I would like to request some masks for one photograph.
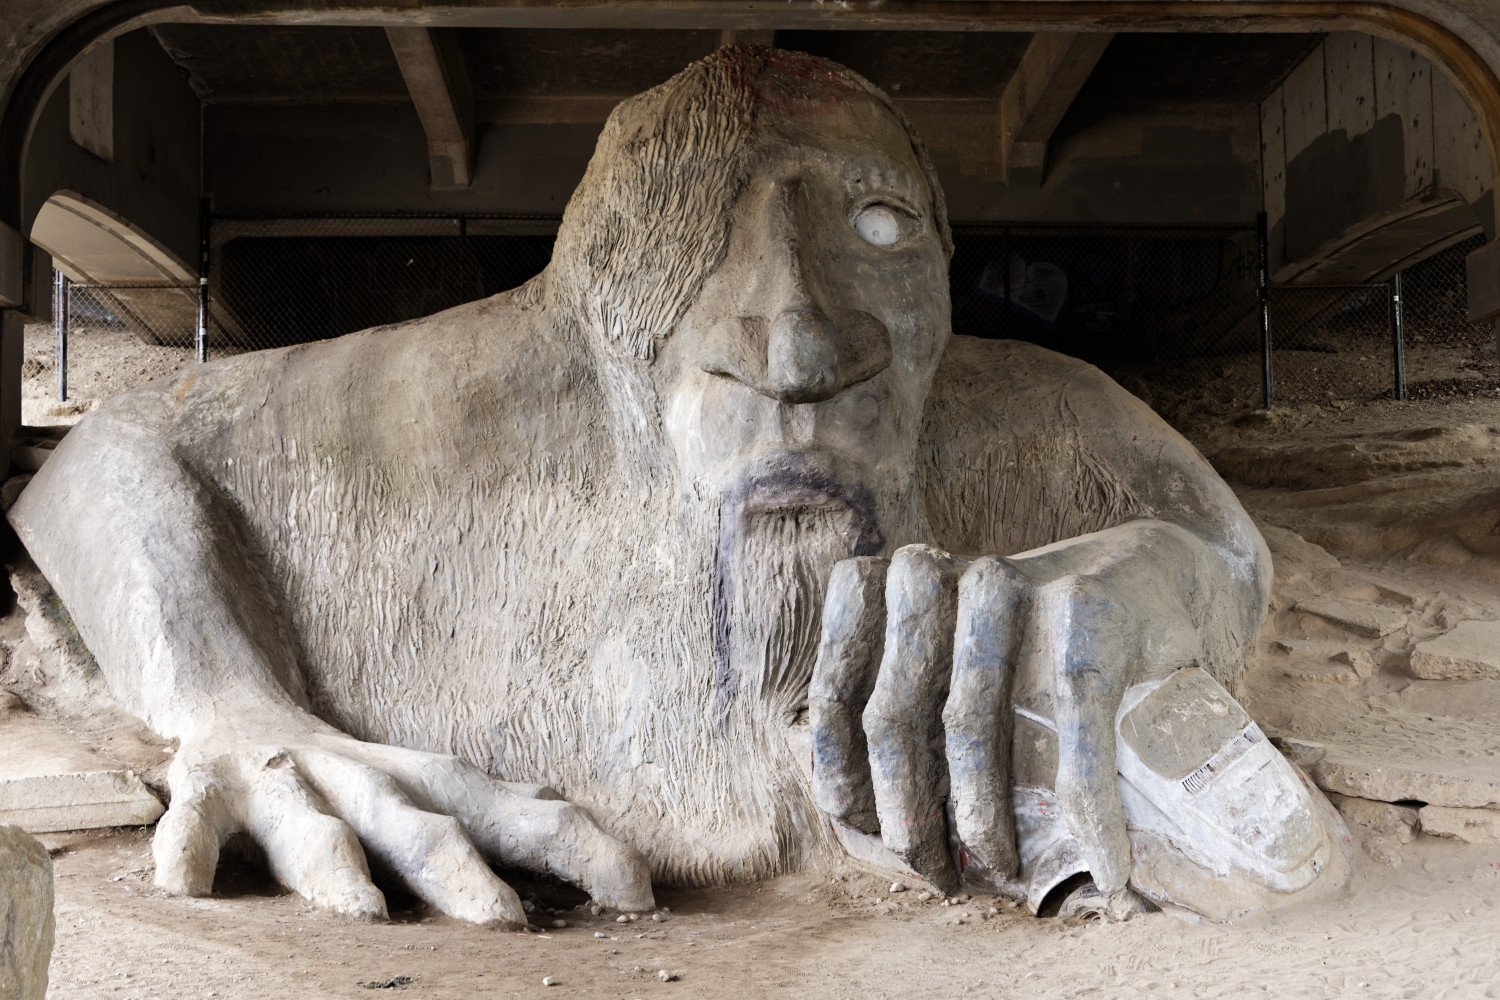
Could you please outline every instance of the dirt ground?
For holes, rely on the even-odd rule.
[[[570,926],[529,935],[488,931],[407,909],[382,925],[352,924],[325,914],[240,872],[212,899],[163,897],[150,886],[149,830],[46,836],[57,870],[57,941],[52,968],[51,1000],[103,997],[476,998],[583,996],[606,998],[688,997],[722,1000],[767,996],[846,998],[1284,998],[1500,998],[1500,850],[1420,837],[1402,866],[1393,870],[1358,854],[1352,887],[1339,899],[1235,926],[1187,926],[1157,912],[1117,926],[1038,918],[1001,903],[998,917],[981,898],[949,907],[911,891],[891,896],[889,882],[851,869],[840,882],[830,876],[796,875],[753,886],[658,894],[671,919],[623,924],[570,908],[557,917]],[[404,993],[360,986],[410,977]],[[679,977],[659,982],[662,968]]]
[[[925,900],[916,888],[892,894],[890,879],[856,868],[720,889],[658,892],[665,919],[623,923],[590,913],[577,892],[516,877],[516,886],[536,901],[539,934],[484,931],[427,913],[392,893],[392,921],[378,926],[340,921],[269,885],[252,862],[227,864],[212,899],[168,898],[151,886],[150,829],[45,835],[57,872],[57,934],[50,998],[361,997],[683,996],[725,1000],[764,996],[1076,998],[1500,998],[1500,843],[1472,844],[1422,834],[1404,845],[1355,830],[1354,876],[1340,897],[1231,926],[1187,925],[1159,912],[1114,925],[1041,918],[991,899]],[[1269,539],[1277,567],[1272,609],[1247,678],[1246,706],[1269,733],[1438,773],[1500,774],[1500,680],[1429,681],[1411,675],[1411,648],[1465,620],[1500,620],[1500,395],[1477,383],[1471,390],[1408,403],[1331,398],[1263,413],[1212,385],[1154,401],[1226,475]],[[121,339],[75,382],[81,403],[187,363],[185,353]],[[171,749],[117,719],[74,723],[79,733],[158,782]],[[1360,638],[1296,608],[1313,595],[1341,597],[1405,615],[1406,626],[1380,638]],[[51,414],[46,330],[28,333],[27,419],[48,423],[76,420],[76,413]],[[1368,656],[1366,673],[1342,666],[1331,654]],[[0,649],[18,639],[16,618],[0,626]],[[1220,378],[1241,382],[1228,364]]]

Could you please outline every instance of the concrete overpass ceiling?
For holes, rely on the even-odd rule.
[[[187,72],[191,86],[203,100],[218,103],[401,103],[410,98],[384,30],[376,27],[328,27],[316,26],[161,24],[150,29],[169,56]]]
[[[371,27],[185,24],[161,24],[150,29],[169,56],[188,73],[194,91],[210,103],[405,103],[410,97],[383,30]],[[719,32],[688,30],[537,29],[462,28],[455,32],[475,98],[624,97],[656,85],[718,45]],[[1322,40],[1320,34],[1161,34],[1117,35],[1077,98],[1094,103],[1142,103],[1176,101],[1258,104]],[[835,59],[857,70],[902,100],[999,98],[1020,63],[1031,34],[1010,32],[801,31],[778,31],[775,44]]]
[[[1116,35],[1076,100],[1096,104],[1179,102],[1260,104],[1323,40],[1322,33],[1229,34],[1125,33]]]
[[[852,68],[899,98],[999,98],[1020,63],[1030,37],[1030,33],[986,33],[851,31],[778,31],[776,45],[830,58]]]
[[[457,34],[474,93],[522,97],[561,95],[630,96],[660,83],[719,46],[719,31],[667,30],[637,31],[581,29],[460,29]]]

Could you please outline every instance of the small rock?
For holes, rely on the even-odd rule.
[[[603,908],[598,904],[591,904],[589,907],[590,914],[596,917],[602,915]]]
[[[1419,810],[1422,831],[1438,836],[1454,838],[1471,843],[1500,843],[1500,810],[1484,808],[1467,808],[1426,805]]]
[[[1332,793],[1329,797],[1347,823],[1359,825],[1376,833],[1393,836],[1402,844],[1411,843],[1421,826],[1417,808],[1399,806],[1394,804]]]
[[[624,924],[630,922],[630,919],[628,915],[622,914],[615,918],[615,922],[620,924]]]
[[[1334,597],[1313,597],[1295,604],[1294,610],[1317,616],[1334,625],[1354,634],[1369,638],[1380,638],[1407,626],[1407,616],[1403,612],[1366,602]]]
[[[1355,673],[1361,677],[1371,676],[1375,673],[1376,665],[1374,656],[1369,650],[1359,649],[1346,649],[1333,654],[1333,659],[1352,667]]]
[[[929,891],[924,890],[917,895],[916,898],[919,902],[924,902],[929,901],[933,898],[933,894]]]
[[[1412,652],[1410,662],[1412,673],[1419,678],[1441,680],[1472,680],[1500,678],[1500,621],[1460,621],[1450,632],[1416,645]]]
[[[660,969],[657,973],[657,979],[664,983],[674,981],[678,979],[677,974],[665,969]]]
[[[640,919],[640,915],[637,913],[631,913],[626,915],[628,922],[636,922]]]
[[[1392,867],[1399,867],[1403,860],[1394,837],[1384,834],[1370,833],[1361,839],[1361,847],[1370,858],[1378,863]]]
[[[594,932],[594,938],[599,939],[604,939],[609,936],[603,932]]]
[[[551,927],[557,929],[562,929],[568,927],[568,922],[563,919],[555,919],[550,922]]]
[[[655,922],[665,922],[670,919],[670,915],[663,912],[657,912],[652,914],[651,919]]]
[[[533,913],[536,909],[535,904],[529,900],[523,900],[522,904],[524,913]]]
[[[891,884],[889,890],[890,894],[894,894],[907,891],[907,887],[901,883],[897,882]]]
[[[542,979],[541,984],[545,987],[550,987],[556,985],[556,978],[549,976]]]

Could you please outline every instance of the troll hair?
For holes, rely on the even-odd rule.
[[[842,90],[867,95],[882,104],[902,126],[930,190],[935,224],[947,259],[952,257],[952,241],[942,189],[925,147],[907,119],[884,92],[850,69],[819,57],[756,46],[727,46],[684,69],[666,82],[618,105],[608,118],[583,180],[566,209],[558,234],[550,284],[565,312],[584,329],[598,332],[614,350],[649,361],[725,257],[731,211],[749,176],[748,150],[760,115],[805,115]]]

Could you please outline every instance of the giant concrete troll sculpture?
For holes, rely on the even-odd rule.
[[[782,51],[728,47],[615,110],[565,215],[549,269],[519,289],[415,322],[214,362],[125,393],[77,426],[9,513],[124,706],[180,745],[154,847],[158,885],[189,894],[209,893],[221,844],[236,832],[258,841],[276,878],[323,907],[373,918],[386,910],[366,860],[374,860],[435,907],[471,922],[521,924],[523,907],[489,862],[550,871],[623,911],[651,907],[653,879],[680,884],[768,876],[853,852],[925,877],[940,887],[985,886],[1037,901],[1068,874],[1090,872],[1089,909],[1121,916],[1152,900],[1222,917],[1338,886],[1347,867],[1340,825],[1231,698],[1266,607],[1269,557],[1235,498],[1190,445],[1094,368],[1024,344],[951,337],[945,269],[951,246],[942,194],[921,143],[882,92],[842,66]]]

